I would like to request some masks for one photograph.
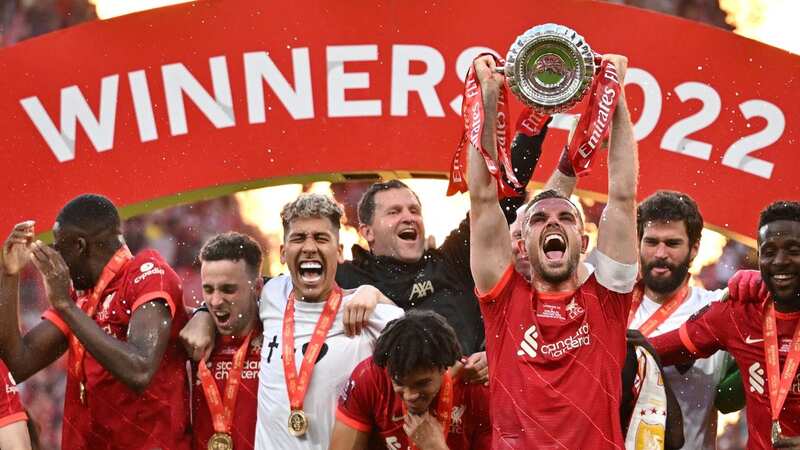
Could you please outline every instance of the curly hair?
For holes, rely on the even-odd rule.
[[[783,200],[779,201],[776,201],[768,205],[765,209],[761,211],[760,215],[758,228],[761,229],[763,226],[775,221],[784,220],[798,222],[800,222],[800,202],[796,201],[790,201]]]
[[[454,330],[441,315],[429,310],[408,310],[404,317],[391,321],[382,332],[376,343],[373,353],[373,360],[378,366],[387,368],[389,375],[394,379],[400,379],[421,368],[427,369],[431,368],[446,369],[453,365],[461,357],[462,352]]]
[[[659,190],[640,203],[637,209],[637,229],[640,240],[643,235],[645,225],[650,222],[682,221],[685,225],[690,248],[694,246],[700,240],[704,222],[703,218],[695,201],[687,194],[675,191]]]
[[[294,220],[300,218],[324,218],[329,220],[338,234],[343,213],[342,207],[334,200],[330,197],[322,194],[312,193],[302,193],[297,199],[283,206],[280,214],[284,231],[284,236],[288,236],[289,224]]]

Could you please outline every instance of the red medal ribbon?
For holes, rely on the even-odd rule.
[[[232,364],[224,391],[224,398],[220,398],[220,393],[213,376],[207,366],[207,361],[204,357],[198,366],[198,373],[212,418],[214,432],[231,434],[233,417],[242,373],[253,331],[252,329],[244,339],[242,343],[233,356]]]
[[[473,66],[470,66],[465,82],[465,87],[462,104],[462,114],[464,121],[464,130],[459,144],[452,160],[447,195],[451,195],[457,192],[468,192],[466,178],[466,152],[468,144],[472,144],[479,152],[483,158],[490,174],[497,180],[498,192],[501,197],[519,196],[515,189],[523,188],[514,173],[510,156],[510,142],[513,137],[508,135],[508,123],[510,119],[508,104],[508,89],[504,83],[500,89],[497,101],[497,110],[495,140],[497,148],[497,162],[482,145],[482,139],[485,118],[482,91]],[[550,116],[526,110],[522,117],[517,123],[517,130],[531,136],[539,133]],[[491,55],[499,67],[503,63],[494,55],[486,53],[477,56]],[[503,178],[498,162],[503,168],[507,180]]]
[[[290,293],[284,314],[282,336],[283,340],[282,355],[285,379],[291,410],[302,410],[304,398],[309,386],[313,369],[323,344],[339,310],[342,298],[342,290],[335,284],[327,299],[321,315],[316,325],[302,361],[299,376],[296,370],[294,346],[294,326],[295,296],[294,292]]]
[[[453,386],[453,380],[448,371],[444,371],[442,383],[439,391],[436,412],[436,416],[443,430],[445,442],[449,433],[450,423],[451,425],[452,406],[454,401]],[[409,436],[409,450],[417,450],[416,446]],[[408,414],[405,402],[401,400],[402,410],[404,416]]]
[[[114,278],[123,266],[134,257],[133,256],[127,246],[123,245],[115,253],[103,269],[99,278],[88,297],[84,296],[86,300],[81,309],[91,318],[94,318],[95,313],[101,297],[108,285]],[[81,403],[85,403],[85,371],[84,362],[86,349],[73,332],[69,338],[70,357],[69,370],[73,377],[79,381],[81,388],[80,397]]]
[[[774,302],[768,301],[765,307],[763,330],[765,355],[772,420],[777,423],[782,408],[792,384],[800,362],[800,322],[796,325],[783,371],[779,375],[780,369],[779,354],[776,318]]]
[[[637,328],[646,338],[654,331],[673,313],[686,301],[688,292],[688,283],[684,282],[679,290],[665,302],[661,304],[657,311]],[[635,315],[643,300],[644,290],[641,285],[637,285],[634,291],[631,308],[629,313],[628,322],[628,327],[633,322]]]
[[[577,176],[585,176],[590,172],[592,160],[597,150],[608,134],[611,126],[613,116],[620,94],[621,88],[615,66],[608,61],[602,61],[599,73],[594,79],[587,106],[578,123],[575,135],[569,145],[569,157]]]

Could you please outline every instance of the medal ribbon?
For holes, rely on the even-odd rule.
[[[688,283],[684,282],[679,290],[659,307],[649,318],[637,328],[646,338],[654,331],[673,313],[686,301],[688,292]],[[633,322],[635,315],[643,300],[644,290],[642,286],[637,284],[633,296],[632,303],[628,319],[628,327]]]
[[[792,384],[800,362],[800,320],[796,326],[783,371],[779,375],[780,367],[776,317],[774,302],[768,301],[765,307],[763,330],[765,355],[772,420],[777,423],[782,408]]]
[[[447,195],[451,195],[457,192],[467,192],[466,167],[468,144],[472,144],[479,152],[483,158],[490,175],[496,179],[500,197],[512,197],[519,196],[515,189],[524,189],[514,174],[510,156],[510,142],[513,137],[508,135],[508,123],[510,119],[508,104],[508,90],[505,84],[501,86],[497,101],[497,112],[495,132],[495,139],[497,150],[497,161],[492,157],[487,149],[483,147],[482,140],[485,117],[482,90],[473,66],[471,65],[466,77],[462,105],[462,114],[464,125],[462,136],[452,160]],[[549,116],[536,112],[528,108],[517,122],[517,131],[532,136],[540,133]],[[488,53],[480,54],[476,59],[486,55],[492,56],[498,66],[502,66],[502,61],[495,56]],[[502,172],[498,163],[503,167]]]
[[[327,299],[321,315],[317,322],[300,367],[299,376],[296,370],[294,346],[294,326],[295,296],[294,292],[290,293],[284,314],[282,336],[283,340],[282,355],[285,379],[291,410],[302,410],[304,398],[309,386],[313,369],[323,344],[339,310],[342,298],[342,290],[335,284]]]
[[[621,88],[615,66],[607,60],[601,63],[599,74],[594,78],[587,106],[578,123],[575,135],[570,143],[568,152],[572,165],[577,176],[585,176],[590,172],[592,161],[596,151],[609,133],[613,116],[620,94]]]
[[[198,366],[198,373],[212,418],[214,432],[231,434],[233,416],[241,380],[241,376],[253,331],[252,329],[247,335],[233,356],[232,363],[227,382],[224,389],[224,398],[220,398],[220,393],[213,376],[207,366],[206,358],[203,358]]]
[[[115,253],[103,269],[99,278],[87,299],[82,309],[90,318],[94,318],[95,313],[101,297],[108,285],[114,278],[123,266],[134,257],[133,256],[127,246],[123,245]],[[69,338],[69,346],[71,354],[69,366],[69,370],[73,377],[81,383],[81,402],[84,403],[83,392],[85,384],[85,371],[84,362],[86,349],[73,332]]]
[[[436,410],[436,416],[443,430],[444,438],[446,442],[451,422],[452,406],[454,401],[453,388],[453,380],[448,371],[444,371],[443,378],[439,392]],[[409,450],[417,450],[417,448],[409,436]],[[402,410],[404,416],[408,414],[405,402],[401,400]]]

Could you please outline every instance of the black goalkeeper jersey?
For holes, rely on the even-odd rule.
[[[444,316],[456,332],[464,353],[468,355],[483,349],[484,329],[469,264],[469,226],[466,218],[457,229],[453,230],[440,247],[425,251],[422,258],[416,263],[405,263],[391,257],[374,255],[359,246],[353,246],[353,260],[339,265],[336,274],[336,281],[342,288],[349,289],[365,284],[370,284],[376,287],[399,306],[405,310],[416,308],[430,309]]]

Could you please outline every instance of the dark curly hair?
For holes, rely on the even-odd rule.
[[[642,237],[645,225],[650,222],[682,221],[686,228],[690,248],[699,242],[704,224],[703,218],[695,201],[687,194],[674,191],[662,190],[656,192],[641,202],[637,209],[637,228],[639,239]]]
[[[461,349],[454,330],[441,315],[429,310],[409,310],[404,317],[391,321],[383,331],[377,341],[373,354],[373,360],[378,366],[387,368],[389,375],[394,379],[400,379],[420,368],[431,368],[446,369],[453,365],[462,355]]]
[[[769,204],[765,209],[761,211],[760,215],[758,229],[762,228],[763,226],[775,221],[782,220],[800,222],[800,202],[781,200]]]

